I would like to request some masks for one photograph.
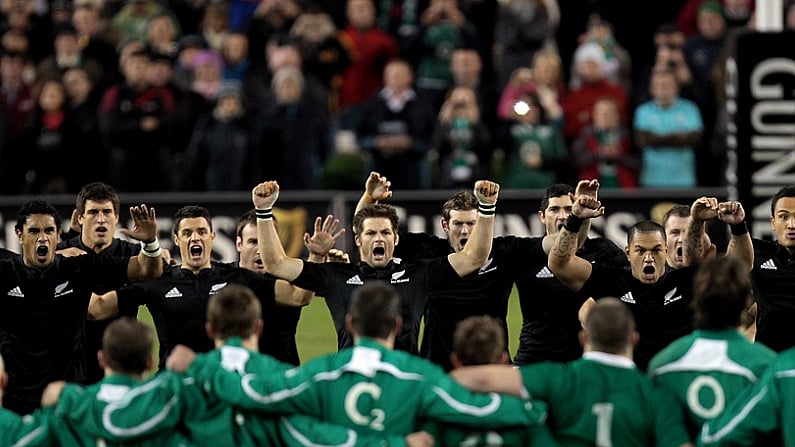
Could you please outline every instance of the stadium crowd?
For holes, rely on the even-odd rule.
[[[261,0],[5,0],[0,3],[0,194],[75,193],[88,181],[111,181],[119,191],[188,191],[243,190],[261,178],[274,178],[290,189],[334,188],[357,189],[359,177],[374,169],[388,176],[400,188],[458,188],[480,178],[494,178],[506,188],[541,188],[582,178],[599,178],[603,188],[719,186],[725,148],[723,63],[735,33],[753,28],[753,0],[683,0],[640,7],[633,2],[596,2],[574,6],[552,0]],[[617,22],[615,10],[627,7],[643,10],[636,23]]]
[[[37,197],[20,206],[14,230],[22,253],[0,250],[0,446],[112,445],[459,446],[795,446],[793,403],[795,185],[782,188],[769,200],[773,242],[750,237],[743,204],[705,196],[673,207],[657,222],[643,219],[629,227],[625,247],[589,234],[591,222],[608,212],[598,193],[603,188],[680,188],[718,185],[726,122],[721,92],[722,63],[735,33],[752,27],[753,1],[683,0],[676,22],[660,23],[653,31],[654,56],[639,67],[604,16],[589,16],[566,63],[556,33],[564,18],[555,0],[220,1],[0,0],[0,194],[77,194],[68,235],[54,206]],[[252,207],[237,223],[238,263],[212,261],[215,234],[209,209],[187,204],[174,214],[172,233],[176,254],[160,248],[156,211],[144,203],[129,207],[132,228],[117,228],[123,213],[117,192],[245,190],[251,187]],[[307,259],[289,257],[281,244],[273,211],[281,190],[360,187],[365,187],[348,229],[334,216],[317,217],[312,234],[304,235]],[[398,211],[388,203],[394,191],[434,188],[462,189],[441,205],[441,237],[399,231]],[[539,188],[545,191],[536,213],[546,232],[539,237],[493,236],[500,188]],[[339,352],[301,363],[295,341],[301,309],[316,297],[324,299],[336,332]],[[507,351],[508,299],[517,290],[523,321],[515,357]],[[344,231],[353,231],[356,253],[343,253],[334,247]],[[710,240],[706,226],[726,227],[726,242]],[[152,314],[154,328],[135,320],[141,305]],[[156,336],[161,358],[151,355]]]

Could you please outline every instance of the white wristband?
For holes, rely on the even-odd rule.
[[[162,251],[158,239],[153,240],[155,241],[149,243],[145,243],[141,240],[142,251],[145,256],[152,257],[160,257]]]
[[[484,202],[478,202],[478,215],[483,218],[493,218],[496,212],[496,203],[492,204],[482,203]]]

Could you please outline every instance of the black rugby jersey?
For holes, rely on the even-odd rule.
[[[100,281],[114,281],[121,283],[127,281],[128,258],[120,258],[100,256],[80,256],[67,258],[56,254],[53,265],[41,270],[26,266],[20,256],[0,261],[0,352],[4,358],[9,381],[3,397],[3,406],[21,414],[27,414],[39,406],[42,391],[49,382],[57,380],[77,381],[82,379],[82,356],[78,355],[91,294]]]
[[[84,328],[83,341],[80,349],[85,365],[85,373],[81,383],[85,385],[96,383],[104,377],[104,369],[99,365],[97,353],[102,347],[102,337],[107,326],[122,315],[118,317],[101,320],[86,320]],[[140,252],[141,246],[139,242],[130,242],[115,238],[109,246],[97,253],[83,243],[80,235],[67,240],[58,242],[57,250],[73,247],[83,250],[88,256],[95,255],[129,258],[135,256]],[[100,280],[93,291],[99,295],[121,287],[129,282],[125,278],[124,282],[116,284],[103,278],[99,278]],[[135,313],[127,316],[136,317]]]
[[[638,367],[645,370],[652,357],[669,344],[680,337],[689,334],[693,330],[691,309],[693,276],[698,266],[690,266],[668,271],[655,284],[645,284],[633,277],[630,269],[613,268],[595,264],[590,277],[580,290],[585,294],[597,300],[606,297],[616,297],[630,307],[636,320],[636,328],[640,336],[640,341],[635,349],[634,360]]]
[[[386,267],[376,269],[363,262],[347,264],[343,263],[333,263],[315,264],[304,261],[302,272],[291,284],[314,292],[319,296],[324,297],[331,314],[337,334],[339,350],[353,345],[352,337],[345,327],[345,319],[354,290],[368,281],[381,280],[393,286],[401,298],[403,326],[395,341],[395,348],[417,354],[419,328],[429,291],[447,285],[458,276],[446,257],[431,260],[423,259],[412,262],[405,262],[395,257]]]
[[[795,294],[795,256],[789,254],[786,248],[776,242],[757,239],[753,239],[754,253],[754,266],[751,274],[754,293],[757,303],[757,318],[756,341],[761,342],[775,351],[780,352],[795,346]]]
[[[166,357],[176,344],[183,344],[197,352],[206,352],[214,349],[214,343],[206,333],[205,327],[207,302],[210,296],[221,291],[228,283],[248,286],[261,301],[264,325],[263,335],[260,339],[260,351],[278,358],[275,354],[283,349],[278,342],[273,323],[273,310],[276,305],[274,292],[275,278],[269,275],[261,275],[251,271],[219,262],[212,262],[210,268],[202,270],[197,274],[177,266],[168,266],[160,278],[126,286],[118,290],[118,305],[120,313],[130,313],[137,310],[139,305],[146,305],[152,315],[160,343],[160,367],[163,368]]]
[[[533,238],[534,243],[532,249],[525,254],[521,272],[517,275],[516,283],[523,319],[518,350],[514,362],[520,365],[544,361],[569,362],[581,357],[583,351],[579,341],[578,335],[582,327],[578,315],[580,307],[589,296],[579,292],[572,291],[555,276],[548,267],[548,256],[544,251],[542,245],[543,238]],[[628,265],[626,255],[618,246],[608,239],[600,238],[588,238],[576,255],[592,262],[621,267]]]

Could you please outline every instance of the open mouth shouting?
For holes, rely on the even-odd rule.
[[[95,231],[96,235],[100,237],[104,237],[108,235],[108,228],[105,226],[98,226]]]
[[[463,249],[467,243],[469,239],[467,238],[461,238],[460,241],[460,248]]]
[[[375,246],[373,249],[373,259],[379,261],[383,261],[385,258],[386,254],[386,250],[384,246]]]
[[[195,260],[199,260],[202,258],[203,252],[203,248],[201,245],[197,244],[193,244],[189,246],[189,251],[191,259]]]
[[[654,266],[650,265],[646,265],[645,267],[644,265],[642,272],[642,276],[644,280],[652,281],[655,279],[655,275],[656,269]]]
[[[37,260],[40,262],[45,262],[48,254],[49,252],[49,247],[45,245],[39,245],[36,249]]]

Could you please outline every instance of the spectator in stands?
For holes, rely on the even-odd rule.
[[[122,41],[129,39],[136,39],[145,40],[147,37],[147,24],[150,19],[162,15],[167,15],[172,22],[174,29],[180,34],[178,22],[173,16],[172,12],[164,6],[153,0],[128,0],[124,6],[112,17],[111,24],[117,33]]]
[[[634,124],[634,140],[637,147],[641,149],[642,164],[640,176],[640,186],[648,188],[679,188],[694,187],[698,186],[696,174],[697,169],[695,152],[699,146],[703,130],[701,114],[695,103],[679,96],[679,89],[674,71],[667,69],[658,69],[653,72],[649,89],[654,99],[639,106],[635,111]]]
[[[447,92],[453,81],[453,77],[450,65],[452,52],[459,48],[476,46],[476,38],[475,31],[459,7],[458,0],[431,0],[428,8],[423,11],[419,21],[421,25],[417,36],[401,54],[416,67],[415,82],[418,94],[424,98],[431,106],[434,113],[438,113]]]
[[[55,31],[54,46],[54,53],[41,61],[37,66],[37,71],[36,76],[37,80],[52,79],[59,79],[67,69],[82,66],[91,74],[92,79],[99,80],[103,76],[104,69],[98,61],[84,55],[80,49],[76,30],[69,22],[58,26]]]
[[[555,34],[547,9],[546,2],[542,0],[510,0],[504,2],[500,2],[495,30],[494,58],[498,85],[500,89],[507,84],[510,76],[516,68],[526,66],[532,59],[535,52],[541,49],[545,42]]]
[[[435,119],[430,106],[413,89],[413,73],[408,63],[401,60],[394,60],[387,65],[383,74],[385,87],[375,94],[364,110],[363,121],[357,130],[358,146],[372,154],[372,169],[391,179],[394,187],[402,189],[422,189],[427,187],[430,181],[427,160],[427,153],[430,148]]]
[[[103,68],[103,72],[101,78],[93,80],[100,89],[116,81],[121,77],[118,66],[118,55],[115,48],[119,41],[119,37],[102,16],[102,10],[103,0],[75,0],[72,18],[72,23],[77,32],[79,46],[83,55],[98,61]]]
[[[84,68],[76,67],[67,70],[62,77],[68,102],[67,115],[70,122],[69,129],[73,141],[79,141],[79,150],[74,152],[70,164],[70,170],[75,171],[74,177],[83,182],[87,179],[93,179],[103,181],[108,181],[107,175],[108,163],[107,155],[98,126],[97,115],[97,110],[99,106],[99,93],[95,87],[88,73]]]
[[[550,124],[536,92],[528,91],[522,95],[514,106],[512,119],[504,124],[498,137],[499,147],[504,148],[506,154],[503,170],[504,179],[503,184],[505,188],[544,188],[553,183],[558,183],[558,171],[568,157],[560,129]]]
[[[249,22],[245,28],[250,41],[252,55],[265,55],[267,51],[266,46],[274,42],[283,42],[294,22],[303,11],[302,2],[295,0],[263,0],[258,3]]]
[[[4,144],[0,151],[0,189],[7,194],[17,194],[22,191],[25,182],[23,169],[15,169],[23,152],[20,148],[23,133],[33,114],[35,105],[32,86],[23,79],[27,55],[3,48],[0,51],[0,112],[3,116],[0,141]]]
[[[450,67],[453,77],[453,82],[451,90],[456,87],[468,87],[475,92],[481,113],[481,119],[490,131],[497,128],[497,92],[491,76],[484,72],[484,66],[479,52],[473,48],[460,48],[453,51],[450,62]]]
[[[327,102],[329,110],[334,113],[338,112],[339,91],[342,80],[341,75],[351,62],[352,57],[343,43],[337,29],[329,15],[321,10],[311,9],[302,14],[296,21],[290,31],[290,36],[294,44],[300,52],[305,76],[317,79],[328,93],[328,98]]]
[[[163,191],[168,189],[171,156],[170,149],[165,144],[169,124],[175,110],[175,99],[167,90],[153,88],[148,81],[149,58],[145,51],[139,49],[119,59],[126,80],[113,86],[104,92],[101,102],[98,116],[99,128],[109,152],[108,174],[119,191],[143,190],[148,191]]]
[[[176,57],[178,48],[179,34],[177,26],[168,14],[162,13],[148,19],[146,23],[146,29],[145,44],[150,51],[172,57]]]
[[[485,124],[481,119],[481,111],[475,91],[469,87],[457,86],[451,90],[441,108],[434,134],[433,148],[438,158],[437,162],[439,175],[434,175],[436,181],[433,186],[449,189],[467,186],[480,178],[491,178],[490,165],[492,152],[491,135]]]
[[[251,65],[251,60],[249,56],[249,45],[248,38],[244,33],[235,31],[230,31],[225,37],[221,47],[221,55],[223,59],[224,66],[223,77],[224,80],[233,80],[242,83],[247,79]]]
[[[579,178],[598,179],[601,187],[606,189],[623,188],[633,188],[637,186],[637,173],[639,169],[639,160],[633,150],[632,136],[626,126],[621,123],[618,107],[614,100],[606,98],[598,100],[594,106],[593,117],[593,123],[582,131],[572,144],[571,151],[572,160],[579,169]]]
[[[205,40],[210,48],[220,53],[225,39],[230,32],[229,25],[229,8],[227,3],[223,2],[208,2],[204,9],[200,25],[198,32]]]
[[[186,150],[184,159],[186,175],[184,177],[183,189],[190,191],[220,191],[224,190],[237,191],[245,189],[254,179],[255,165],[254,161],[258,146],[258,139],[252,123],[244,114],[242,93],[240,83],[236,81],[225,81],[219,89],[212,113],[202,117],[193,130],[189,145]]]
[[[81,180],[73,178],[75,172],[70,169],[64,169],[75,156],[79,144],[78,140],[70,141],[69,137],[75,137],[75,133],[70,133],[68,127],[71,123],[67,118],[67,100],[64,87],[59,78],[42,81],[37,88],[34,113],[23,134],[22,146],[25,150],[21,158],[22,163],[15,165],[15,169],[22,169],[25,173],[25,185],[22,193],[31,194],[60,194],[76,191]]]
[[[627,92],[631,92],[632,84],[631,59],[629,54],[619,42],[615,38],[612,25],[597,15],[594,15],[587,23],[586,30],[580,37],[580,46],[592,42],[601,46],[605,56],[605,62],[604,67],[605,77],[612,82],[619,85]],[[570,88],[575,89],[581,85],[581,81],[577,73],[573,72],[571,77]]]
[[[627,92],[623,87],[610,81],[605,74],[606,57],[602,46],[593,42],[579,46],[575,54],[574,70],[581,81],[580,87],[570,91],[564,100],[562,105],[564,116],[564,135],[567,142],[571,143],[584,128],[592,123],[592,113],[596,102],[603,97],[612,98],[618,106],[622,124],[628,123]]]
[[[193,77],[193,59],[202,51],[208,48],[206,41],[202,37],[192,34],[181,38],[179,42],[176,64],[175,65],[174,79],[176,84],[181,90],[186,92],[190,90]]]
[[[6,31],[11,30],[25,35],[28,39],[28,47],[25,51],[35,65],[52,52],[52,40],[40,36],[51,36],[53,29],[51,21],[44,11],[38,11],[39,5],[33,0],[17,0],[11,1],[7,0],[0,2],[0,30]]]
[[[373,0],[348,0],[346,10],[348,25],[341,34],[341,39],[353,56],[352,62],[342,74],[339,103],[342,115],[340,127],[344,129],[354,129],[363,117],[362,106],[366,103],[382,88],[384,80],[383,75],[387,62],[398,57],[398,45],[393,37],[377,27],[375,20],[376,12]]]

